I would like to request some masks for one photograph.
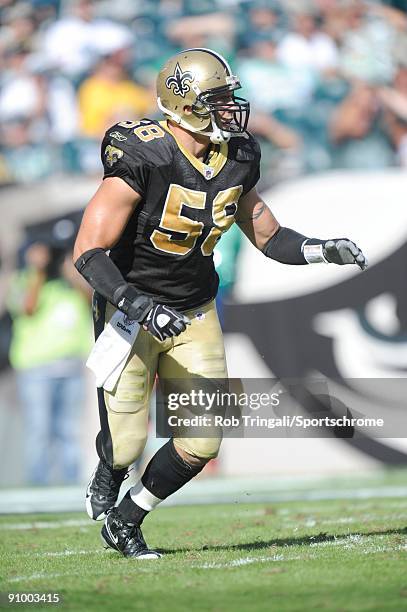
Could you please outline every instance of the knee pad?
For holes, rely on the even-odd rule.
[[[121,376],[114,393],[105,393],[106,403],[111,411],[118,413],[133,413],[145,410],[149,400],[149,396],[147,378],[142,374],[138,375],[133,372],[125,372]]]
[[[134,435],[128,434],[124,434],[116,437],[113,441],[113,468],[116,469],[127,467],[136,461],[142,454],[146,444],[147,436],[140,438],[135,438]]]
[[[222,440],[219,436],[212,438],[178,438],[174,439],[174,444],[189,454],[200,459],[210,460],[216,458],[218,454]]]

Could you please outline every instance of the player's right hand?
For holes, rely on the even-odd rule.
[[[168,306],[160,304],[157,304],[150,310],[143,322],[143,328],[151,333],[156,338],[161,341],[178,335],[185,331],[187,325],[192,324],[186,316],[174,309]]]

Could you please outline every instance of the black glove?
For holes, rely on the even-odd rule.
[[[186,329],[186,325],[191,325],[190,321],[186,316],[174,309],[165,305],[159,304],[155,304],[142,322],[145,330],[150,332],[156,338],[161,341],[180,334]]]
[[[339,239],[331,239],[325,242],[323,246],[323,254],[326,260],[330,263],[334,263],[339,265],[352,264],[356,264],[363,270],[367,268],[368,264],[364,255],[354,242],[345,238]]]
[[[112,302],[121,311],[126,314],[129,319],[137,321],[141,323],[146,317],[153,307],[153,300],[149,297],[139,293],[135,288],[127,284],[121,286],[115,291]]]

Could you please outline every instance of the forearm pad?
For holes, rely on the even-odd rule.
[[[101,247],[85,251],[74,264],[79,273],[83,276],[96,292],[101,294],[112,304],[128,315],[130,319],[141,322],[146,316],[153,306],[153,300],[150,298],[140,293],[133,287],[126,282],[118,268]]]
[[[289,228],[281,227],[278,230],[266,244],[262,251],[265,256],[285,264],[298,265],[302,265],[326,261],[323,255],[323,250],[324,240],[313,238],[309,238]]]

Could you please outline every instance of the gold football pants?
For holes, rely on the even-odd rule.
[[[214,301],[206,305],[186,312],[192,323],[178,336],[161,342],[141,328],[131,351],[129,358],[114,390],[110,393],[98,388],[99,409],[101,424],[101,431],[98,437],[98,451],[110,465],[117,469],[129,466],[142,454],[147,439],[148,415],[151,395],[156,375],[163,381],[173,379],[227,379],[227,372],[223,339]],[[210,431],[210,437],[174,437],[175,445],[193,456],[208,459],[216,457],[221,443],[221,433],[219,429]],[[105,322],[109,321],[116,309],[96,294],[94,303],[95,325],[96,337],[102,332]]]

